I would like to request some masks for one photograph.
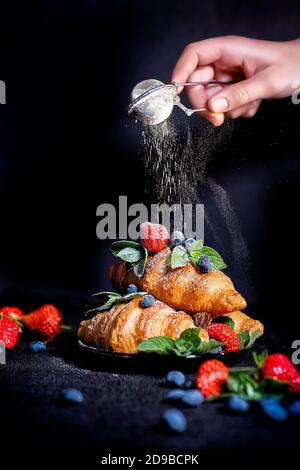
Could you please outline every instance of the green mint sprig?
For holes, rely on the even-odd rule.
[[[177,246],[173,249],[171,254],[168,260],[168,263],[172,269],[185,266],[190,262],[196,266],[201,256],[208,256],[211,262],[212,270],[221,270],[227,267],[224,261],[217,251],[212,248],[203,245],[203,240],[198,240],[191,244],[187,249],[181,245]]]
[[[123,296],[117,293],[104,291],[92,295],[94,296],[107,297],[107,299],[105,303],[99,307],[94,308],[87,311],[86,310],[86,314],[88,314],[97,311],[97,312],[102,311],[108,310],[116,304],[118,303],[127,302],[137,297],[141,297],[145,295],[147,293],[145,292],[136,292],[129,294],[127,294]]]
[[[130,269],[133,270],[135,275],[139,278],[143,276],[145,268],[148,258],[148,253],[146,248],[139,243],[128,240],[123,240],[112,243],[111,251],[113,255],[126,262]]]
[[[211,350],[224,344],[215,340],[210,340],[210,342],[203,342],[199,336],[200,328],[192,328],[184,331],[179,338],[175,340],[167,336],[159,336],[147,339],[140,343],[137,348],[139,352],[146,353],[153,353],[163,355],[174,354],[183,357],[189,355],[199,355],[208,353]]]

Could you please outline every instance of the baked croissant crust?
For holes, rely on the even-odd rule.
[[[147,263],[144,274],[142,278],[137,278],[133,271],[127,272],[125,262],[112,266],[109,271],[110,280],[112,284],[117,291],[125,291],[127,285],[132,283],[138,286],[139,290],[146,291],[165,303],[178,310],[182,310],[188,313],[207,312],[214,316],[242,309],[246,307],[246,300],[236,291],[230,278],[222,272],[218,270],[203,274],[199,272],[193,265],[189,263],[185,266],[174,269],[171,269],[166,262],[171,252],[169,248],[165,249],[153,256]]]
[[[81,322],[78,333],[79,338],[86,344],[92,345],[102,349],[122,353],[136,353],[138,344],[144,340],[156,336],[168,336],[174,339],[178,338],[183,331],[189,328],[195,328],[195,325],[191,317],[182,311],[177,312],[167,305],[155,299],[153,306],[145,308],[140,307],[140,298],[136,298],[126,303],[119,303],[114,306],[108,311],[104,311],[99,313],[91,319],[85,320]],[[208,341],[208,333],[202,328],[199,335],[202,341]]]
[[[235,327],[234,325],[234,330],[236,334],[240,333],[244,331],[248,331],[251,336],[256,330],[259,330],[258,338],[262,335],[264,331],[264,327],[261,322],[252,318],[248,316],[244,313],[240,311],[236,311],[228,313],[223,315],[230,318],[234,321]],[[205,328],[212,322],[213,318],[211,315],[204,312],[192,314],[192,318],[197,328],[198,327]]]
[[[263,324],[259,321],[252,318],[248,316],[244,313],[239,311],[235,311],[227,314],[225,315],[227,316],[233,320],[235,325],[234,330],[237,334],[243,331],[247,330],[250,334],[250,335],[254,333],[256,330],[260,330],[260,332],[258,336],[259,337],[263,334],[264,330],[264,328]]]

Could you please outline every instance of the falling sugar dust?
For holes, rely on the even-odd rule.
[[[205,213],[206,233],[211,234],[209,242],[224,253],[230,252],[234,266],[234,270],[239,272],[246,285],[250,285],[249,279],[250,259],[247,245],[242,235],[238,219],[226,190],[212,179],[207,177],[207,165],[213,153],[229,140],[233,130],[233,122],[228,120],[222,127],[216,128],[201,120],[194,129],[186,120],[181,120],[180,126],[172,117],[159,125],[143,127],[142,138],[144,150],[143,155],[148,187],[157,203],[178,204],[188,204],[205,203]]]

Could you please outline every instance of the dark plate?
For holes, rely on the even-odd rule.
[[[141,361],[146,362],[150,361],[153,365],[153,361],[161,363],[161,361],[168,362],[188,362],[197,361],[198,363],[211,358],[221,359],[223,362],[227,362],[231,364],[236,362],[251,350],[251,348],[229,353],[217,354],[191,355],[184,357],[173,355],[161,355],[149,353],[128,354],[112,352],[103,350],[94,346],[86,345],[80,340],[78,340],[79,347],[85,352],[93,356],[97,355],[103,358],[119,360],[129,359],[132,361]]]

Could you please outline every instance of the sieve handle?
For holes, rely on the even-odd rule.
[[[202,85],[204,86],[217,84],[228,85],[233,84],[238,82],[236,81],[204,81],[198,82],[194,81],[182,83],[179,83],[175,81],[175,82],[171,83],[177,88],[183,86],[187,86]]]

